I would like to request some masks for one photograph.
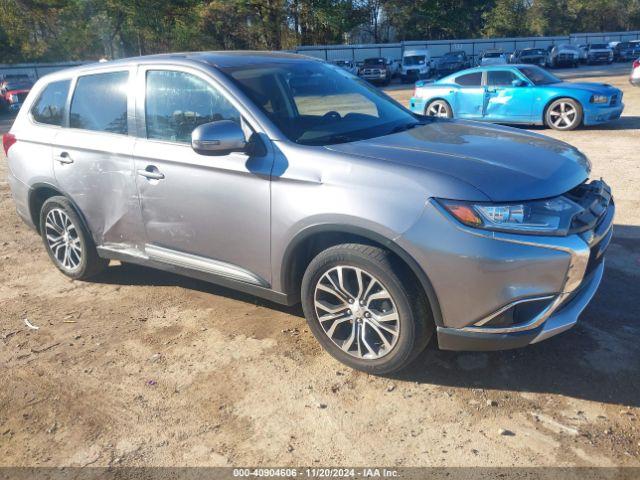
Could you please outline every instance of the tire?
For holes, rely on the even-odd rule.
[[[71,278],[79,280],[87,279],[101,273],[108,265],[108,260],[100,258],[97,253],[95,245],[90,235],[87,231],[81,219],[68,199],[62,196],[55,196],[46,200],[41,209],[40,216],[41,236],[46,250],[52,262],[62,273]]]
[[[437,99],[428,103],[425,108],[425,116],[433,116],[443,118],[453,118],[453,113],[450,104],[445,100],[441,99]]]
[[[433,334],[434,325],[425,295],[418,283],[406,266],[396,261],[389,251],[377,247],[358,244],[342,244],[325,249],[311,261],[303,277],[301,295],[304,313],[311,331],[324,349],[339,361],[352,368],[376,375],[390,374],[406,367],[424,350]],[[384,314],[389,320],[379,321]],[[358,287],[358,275],[363,287]],[[338,273],[342,272],[342,283]],[[385,335],[386,343],[380,336]]]
[[[582,124],[583,116],[583,110],[580,103],[570,98],[561,98],[552,102],[545,111],[544,120],[546,125],[550,128],[561,131],[567,131],[574,130]]]

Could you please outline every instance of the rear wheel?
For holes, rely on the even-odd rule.
[[[583,116],[583,111],[581,105],[575,100],[568,98],[563,98],[556,100],[549,105],[545,113],[545,124],[552,129],[564,131],[573,130],[579,126],[582,122]]]
[[[359,244],[342,244],[327,249],[314,258],[306,270],[302,284],[302,299],[304,312],[311,330],[318,341],[330,354],[343,363],[353,368],[375,374],[388,374],[404,368],[425,348],[433,333],[433,325],[425,296],[410,272],[387,251],[376,247]]]
[[[439,99],[431,102],[426,106],[425,111],[425,115],[443,118],[452,118],[453,116],[452,110],[449,104],[444,100]]]
[[[40,228],[43,242],[51,260],[62,273],[74,279],[86,279],[96,275],[107,267],[109,261],[99,257],[92,239],[69,200],[62,196],[54,196],[45,201],[41,209],[40,218]]]

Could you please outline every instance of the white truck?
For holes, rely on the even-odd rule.
[[[414,82],[418,80],[429,78],[431,71],[431,56],[429,50],[425,49],[414,49],[410,50],[405,50],[403,54],[401,70],[401,79],[403,83],[410,82]]]

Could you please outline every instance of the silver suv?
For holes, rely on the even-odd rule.
[[[52,262],[69,278],[85,279],[100,273],[112,259],[150,266],[210,281],[285,304],[301,302],[312,333],[329,353],[354,368],[382,375],[402,368],[423,350],[435,332],[440,349],[477,350],[512,348],[538,342],[570,328],[595,293],[603,274],[603,253],[611,237],[614,206],[609,188],[601,181],[588,181],[590,163],[578,150],[564,143],[520,130],[416,115],[362,80],[331,64],[301,56],[244,52],[159,55],[91,65],[52,74],[37,82],[3,142],[8,159],[10,184],[19,215],[39,232]]]

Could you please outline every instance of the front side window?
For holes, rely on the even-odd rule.
[[[473,73],[465,74],[457,77],[454,82],[460,86],[477,87],[481,86],[482,78],[482,72],[475,72]]]
[[[279,62],[220,68],[291,141],[306,145],[324,145],[349,142],[382,136],[416,125],[418,121],[413,114],[367,83],[332,65],[311,61]]]
[[[108,73],[80,76],[77,81],[70,109],[69,121],[70,127],[87,130],[123,134],[128,134],[127,121],[127,101],[129,72],[114,72]]]
[[[229,120],[241,123],[239,113],[219,91],[204,80],[194,75],[182,71],[147,71],[145,107],[147,138],[184,143],[191,143],[191,132],[200,125],[211,122],[223,120]]]
[[[62,126],[64,115],[64,111],[70,85],[70,80],[55,81],[46,86],[35,103],[31,111],[32,116],[35,121],[39,123],[57,126]]]
[[[506,70],[500,70],[496,71],[489,71],[487,74],[487,85],[491,87],[506,86],[512,86],[512,82],[515,80],[518,80],[518,78],[515,74],[510,71]]]

